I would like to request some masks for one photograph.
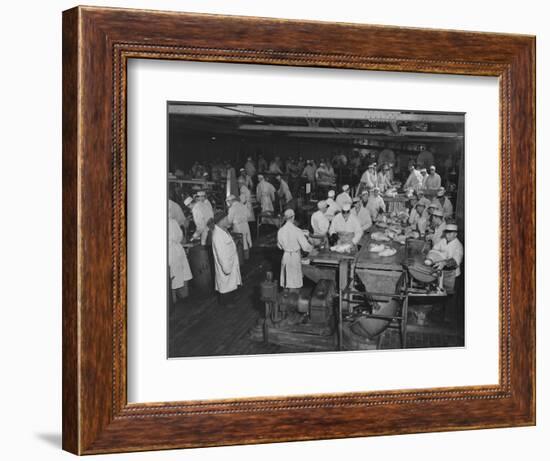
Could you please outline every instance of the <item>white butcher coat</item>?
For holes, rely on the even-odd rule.
[[[246,185],[242,185],[239,192],[240,194],[240,200],[242,204],[246,206],[248,213],[248,221],[255,221],[255,216],[253,206],[251,200],[251,194],[249,189]]]
[[[336,200],[335,200],[339,207],[342,208],[345,203],[347,203],[351,204],[352,202],[352,200],[350,196],[347,192],[342,192],[336,196]]]
[[[366,206],[361,205],[361,206],[358,212],[357,212],[356,208],[352,209],[352,214],[357,217],[363,231],[365,231],[372,227],[373,223],[370,211]]]
[[[441,186],[441,178],[439,174],[435,173],[434,172],[433,176],[428,174],[425,179],[424,182],[424,188],[428,190],[438,190]]]
[[[445,221],[443,221],[435,230],[433,234],[426,238],[431,240],[434,246],[438,243],[444,238],[443,236],[446,225]]]
[[[187,227],[187,221],[183,212],[179,204],[169,199],[168,206],[168,217],[176,220],[179,226]]]
[[[238,255],[236,245],[230,234],[224,229],[216,225],[212,233],[212,247],[214,258],[215,280],[215,289],[220,293],[227,293],[236,290],[238,286],[242,284]]]
[[[392,187],[390,180],[389,175],[381,171],[378,174],[377,178],[378,182],[378,188],[379,186],[381,192],[383,193],[387,190]]]
[[[201,237],[201,243],[205,245],[206,238],[208,231],[207,225],[208,220],[214,216],[212,206],[208,200],[204,202],[196,202],[192,209],[192,213],[196,228],[196,235]]]
[[[440,252],[444,255],[445,259],[449,259],[453,258],[457,263],[457,267],[455,271],[455,276],[459,276],[461,273],[460,269],[460,265],[462,262],[464,254],[463,244],[456,238],[450,242],[447,242],[446,238],[442,238],[434,247],[433,249]]]
[[[421,235],[425,234],[428,226],[429,220],[429,215],[425,209],[420,215],[416,209],[417,208],[413,208],[409,217],[409,224],[419,231]]]
[[[357,217],[353,213],[349,213],[347,221],[342,214],[338,214],[332,221],[329,232],[330,236],[336,233],[347,232],[354,232],[354,236],[351,241],[356,244],[360,241],[363,234],[363,230],[359,221]]]
[[[372,220],[374,221],[376,220],[381,208],[385,213],[386,209],[385,202],[381,196],[377,196],[371,195],[368,199],[366,207],[371,214]]]
[[[311,224],[314,234],[321,235],[326,235],[328,231],[330,226],[330,222],[323,212],[319,210],[312,214],[311,219]]]
[[[303,285],[303,280],[301,264],[301,257],[300,250],[310,252],[313,248],[308,241],[303,232],[293,223],[288,221],[278,230],[277,237],[278,247],[284,251],[281,263],[280,281],[280,285],[285,288],[301,288]]]
[[[378,186],[378,178],[376,172],[371,173],[368,169],[363,173],[363,174],[360,180],[360,182],[365,183],[367,188],[373,188]]]
[[[275,198],[275,189],[273,185],[267,181],[265,180],[259,182],[257,186],[256,193],[257,199],[260,203],[262,212],[274,211],[273,202]]]
[[[178,223],[175,219],[170,218],[168,221],[168,237],[169,269],[172,289],[177,289],[183,287],[185,282],[192,279],[192,274],[185,251],[181,243],[183,236],[182,231]]]
[[[445,197],[442,205],[439,197],[437,197],[433,199],[432,203],[434,204],[443,212],[444,218],[452,217],[453,213],[453,206],[449,199]]]
[[[409,175],[402,189],[406,189],[411,188],[415,190],[417,190],[421,188],[422,184],[422,177],[421,173],[417,170],[413,169]]]
[[[252,242],[250,228],[248,222],[248,210],[245,205],[240,202],[234,201],[228,211],[227,217],[228,221],[232,226],[234,232],[242,234],[243,244],[243,249],[246,250],[252,246]]]
[[[280,186],[278,192],[279,196],[283,198],[285,203],[286,203],[290,202],[293,198],[292,194],[287,183],[282,178],[280,181]]]
[[[329,221],[333,221],[332,220],[337,213],[341,211],[341,207],[331,198],[329,198],[326,200],[328,207],[325,214],[325,215]]]

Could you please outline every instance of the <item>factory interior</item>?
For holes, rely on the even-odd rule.
[[[397,110],[168,102],[168,278],[168,358],[445,347],[463,347],[465,334],[464,281],[464,113]]]

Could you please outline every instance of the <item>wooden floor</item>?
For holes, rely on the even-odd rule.
[[[241,269],[243,285],[238,291],[235,307],[230,308],[220,305],[213,289],[210,294],[200,295],[192,290],[189,297],[173,306],[169,314],[169,358],[183,357],[247,355],[304,352],[308,351],[254,341],[249,336],[249,332],[263,316],[264,305],[259,298],[259,287],[267,271],[273,271],[278,278],[281,252],[265,242],[271,243],[272,236],[266,235],[264,239],[259,240],[251,252],[251,257]],[[456,334],[456,325],[444,325],[429,329],[411,327],[408,336],[408,347],[450,347],[463,345],[463,334]],[[386,330],[381,340],[381,347],[385,349],[401,348],[399,336],[395,331]]]

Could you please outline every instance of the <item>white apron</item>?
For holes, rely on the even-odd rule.
[[[216,225],[212,233],[212,247],[214,258],[215,280],[215,289],[220,293],[227,293],[236,290],[238,286],[242,284],[239,262],[236,245],[228,232]]]
[[[184,249],[181,243],[183,236],[181,229],[177,221],[171,218],[168,222],[169,256],[169,267],[171,283],[171,289],[177,289],[183,287],[185,282],[192,279],[192,275],[189,263]]]

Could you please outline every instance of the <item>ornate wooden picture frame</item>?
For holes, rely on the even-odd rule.
[[[531,425],[535,424],[535,40],[532,36],[400,28],[394,27],[85,7],[79,7],[63,12],[63,449],[79,454],[85,454],[346,437]],[[128,404],[126,386],[127,358],[126,341],[126,65],[130,58],[241,63],[485,76],[498,77],[500,89],[500,280],[499,385],[260,398]]]

